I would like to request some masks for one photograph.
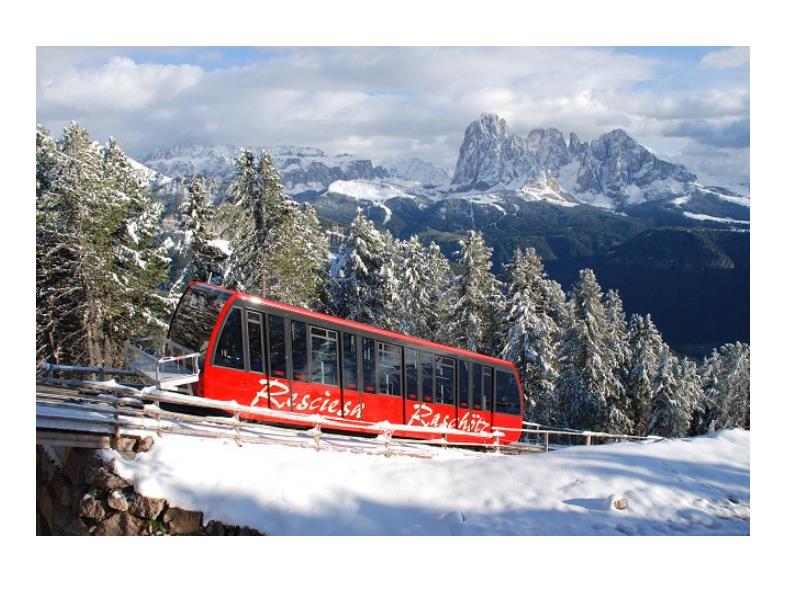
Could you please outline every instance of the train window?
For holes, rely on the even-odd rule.
[[[362,352],[363,372],[364,382],[363,391],[371,393],[375,393],[375,341],[368,338],[362,338]]]
[[[247,324],[249,357],[249,370],[262,373],[265,371],[264,366],[263,326],[263,315],[259,313],[247,311]]]
[[[344,333],[343,336],[343,369],[344,385],[345,389],[354,390],[358,390],[357,377],[357,355],[356,336]]]
[[[377,343],[378,369],[378,390],[380,394],[396,396],[401,396],[401,347],[396,345],[379,342]]]
[[[501,413],[515,415],[520,415],[520,401],[519,390],[516,379],[512,373],[498,370],[496,376],[495,401],[495,411]]]
[[[405,358],[406,362],[405,367],[405,384],[406,398],[409,400],[418,400],[418,368],[419,350],[405,348]]]
[[[242,333],[242,321],[240,308],[232,308],[228,314],[217,344],[214,360],[214,365],[238,369],[244,369],[244,359]]]
[[[286,378],[286,357],[285,348],[284,319],[270,314],[268,318],[269,330],[269,347],[270,377]]]
[[[492,410],[492,406],[494,383],[494,371],[493,367],[483,366],[483,392],[482,396],[483,410],[490,411]]]
[[[186,291],[178,304],[171,322],[168,334],[169,339],[190,349],[205,355],[214,326],[222,309],[233,292],[208,287],[202,284],[195,284]]]
[[[482,410],[481,398],[482,398],[482,369],[481,365],[472,362],[472,410]]]
[[[468,364],[464,361],[459,361],[458,382],[458,389],[459,407],[464,408],[469,408],[469,373]]]
[[[435,402],[453,405],[455,400],[455,362],[452,358],[436,357],[435,382]]]
[[[433,402],[433,355],[430,353],[422,352],[422,399],[426,402]]]
[[[338,336],[337,332],[316,327],[311,327],[311,380],[316,383],[339,386],[338,370]]]
[[[292,356],[292,376],[295,381],[307,381],[307,353],[306,324],[302,322],[292,321],[291,326]]]

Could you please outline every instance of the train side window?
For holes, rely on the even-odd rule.
[[[247,311],[247,327],[249,358],[249,370],[255,372],[264,373],[264,353],[263,330],[263,315],[260,313]]]
[[[476,363],[472,363],[472,410],[482,410],[482,406],[481,402],[482,396],[482,366]]]
[[[242,324],[241,309],[237,307],[231,309],[227,316],[226,320],[218,340],[214,360],[214,365],[237,369],[244,369],[244,358],[242,334]]]
[[[433,355],[430,353],[422,352],[422,379],[423,383],[422,398],[424,402],[433,402]]]
[[[306,324],[302,322],[292,321],[291,326],[292,356],[292,376],[295,381],[308,381],[307,370],[307,351]]]
[[[378,390],[380,394],[395,396],[401,396],[401,369],[402,365],[401,354],[401,347],[399,346],[382,342],[377,342],[378,370]]]
[[[357,365],[357,356],[356,335],[344,333],[343,336],[343,366],[344,388],[347,390],[358,390]]]
[[[375,393],[375,341],[368,338],[362,338],[362,351],[363,373],[364,380],[363,385],[363,392]]]
[[[338,336],[337,332],[316,327],[311,327],[311,382],[339,386],[338,370]]]
[[[459,360],[458,365],[459,365],[458,378],[458,389],[459,407],[469,409],[469,368],[467,362]]]
[[[450,358],[436,356],[435,361],[435,402],[440,403],[453,405],[455,400],[455,361]]]
[[[494,385],[494,371],[493,367],[483,366],[483,393],[482,397],[483,405],[483,410],[489,411],[493,410],[492,405]]]
[[[405,348],[405,355],[406,362],[405,367],[405,385],[406,399],[411,400],[418,400],[418,368],[419,350]]]
[[[519,390],[516,379],[512,373],[498,370],[496,374],[495,403],[495,412],[513,415],[520,415],[520,401]]]
[[[268,318],[269,330],[269,347],[270,377],[286,378],[286,348],[284,330],[284,319],[270,314]]]

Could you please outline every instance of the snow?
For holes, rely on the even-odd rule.
[[[220,238],[209,241],[209,245],[210,245],[219,249],[223,253],[227,256],[230,256],[232,252],[230,244],[230,241]]]
[[[402,188],[380,181],[354,180],[337,180],[330,184],[327,191],[352,197],[357,199],[361,199],[380,202],[396,197],[410,197]]]
[[[378,455],[283,446],[245,445],[239,447],[230,441],[166,435],[158,439],[152,451],[128,460],[113,452],[119,474],[132,480],[140,494],[166,498],[171,505],[203,512],[205,521],[216,519],[229,524],[246,525],[274,535],[337,534],[484,535],[507,534],[532,535],[710,534],[749,535],[749,431],[728,430],[702,437],[663,441],[574,447],[545,454],[506,456],[446,449],[432,449],[430,458]],[[629,502],[626,509],[615,508],[613,500],[624,498]]]
[[[749,225],[749,221],[739,220],[728,218],[717,217],[685,211],[683,211],[683,216],[693,219],[703,221],[710,221],[722,223],[739,224],[744,224]]]

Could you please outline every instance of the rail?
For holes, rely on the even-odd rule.
[[[431,446],[474,448],[478,440],[498,453],[548,452],[558,447],[551,443],[553,436],[583,437],[585,444],[590,445],[593,439],[626,440],[656,440],[661,438],[634,436],[601,432],[547,428],[535,423],[523,422],[523,428],[494,427],[487,431],[473,432],[445,426],[431,427],[379,422],[366,422],[340,417],[282,411],[263,407],[242,405],[232,401],[213,400],[170,391],[151,386],[140,389],[110,381],[67,380],[51,377],[54,371],[74,372],[75,367],[60,369],[58,364],[39,369],[37,380],[37,428],[108,433],[118,442],[121,435],[135,435],[137,431],[151,431],[160,436],[166,433],[230,438],[240,445],[243,441],[258,442],[265,432],[272,438],[285,436],[285,429],[250,421],[255,416],[269,417],[305,430],[305,436],[318,451],[322,446],[323,430],[352,429],[363,434],[376,434],[369,445],[378,445],[387,456],[412,447]],[[222,411],[231,416],[221,417],[188,415],[163,408],[161,403]],[[543,443],[502,444],[502,438],[511,432],[518,432],[535,438]],[[395,434],[425,434],[431,438],[422,440],[403,439],[398,443]],[[469,442],[455,440],[466,436],[476,440]]]
[[[197,382],[199,378],[199,353],[191,350],[164,337],[147,337],[125,342],[124,347],[126,363],[131,369],[139,373],[162,389],[176,389],[182,386]]]

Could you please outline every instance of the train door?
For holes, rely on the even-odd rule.
[[[266,350],[267,346],[265,336],[266,327],[265,320],[266,315],[258,311],[244,310],[244,344],[246,359],[246,369],[243,375],[243,397],[241,403],[264,408],[269,408],[268,396],[269,388],[267,376],[267,359]],[[246,418],[260,418],[255,415],[242,415]]]
[[[493,390],[493,368],[475,363],[464,363],[459,368],[460,378],[469,380],[469,392],[460,390],[458,419],[458,427],[468,432],[475,433],[491,433],[492,418],[491,409]],[[487,440],[472,437],[469,441],[479,441],[487,444]]]
[[[291,325],[291,376],[292,410],[297,412],[318,414],[337,417],[342,415],[342,402],[340,382],[339,353],[339,332],[303,322],[292,320]]]
[[[245,367],[245,356],[243,340],[243,322],[242,309],[236,305],[229,309],[214,345],[211,363],[204,374],[204,394],[211,399],[244,403],[246,398],[244,371]]]
[[[434,391],[433,406],[436,416],[431,424],[435,427],[444,427],[456,429],[457,425],[456,410],[456,360],[448,357],[434,356]]]
[[[402,423],[403,415],[402,392],[402,346],[365,337],[361,337],[363,387],[363,419],[372,422],[388,421],[392,423]]]
[[[363,414],[363,406],[358,384],[359,378],[358,336],[343,331],[341,338],[342,390],[341,388],[342,404],[341,417],[349,419],[361,419]]]

